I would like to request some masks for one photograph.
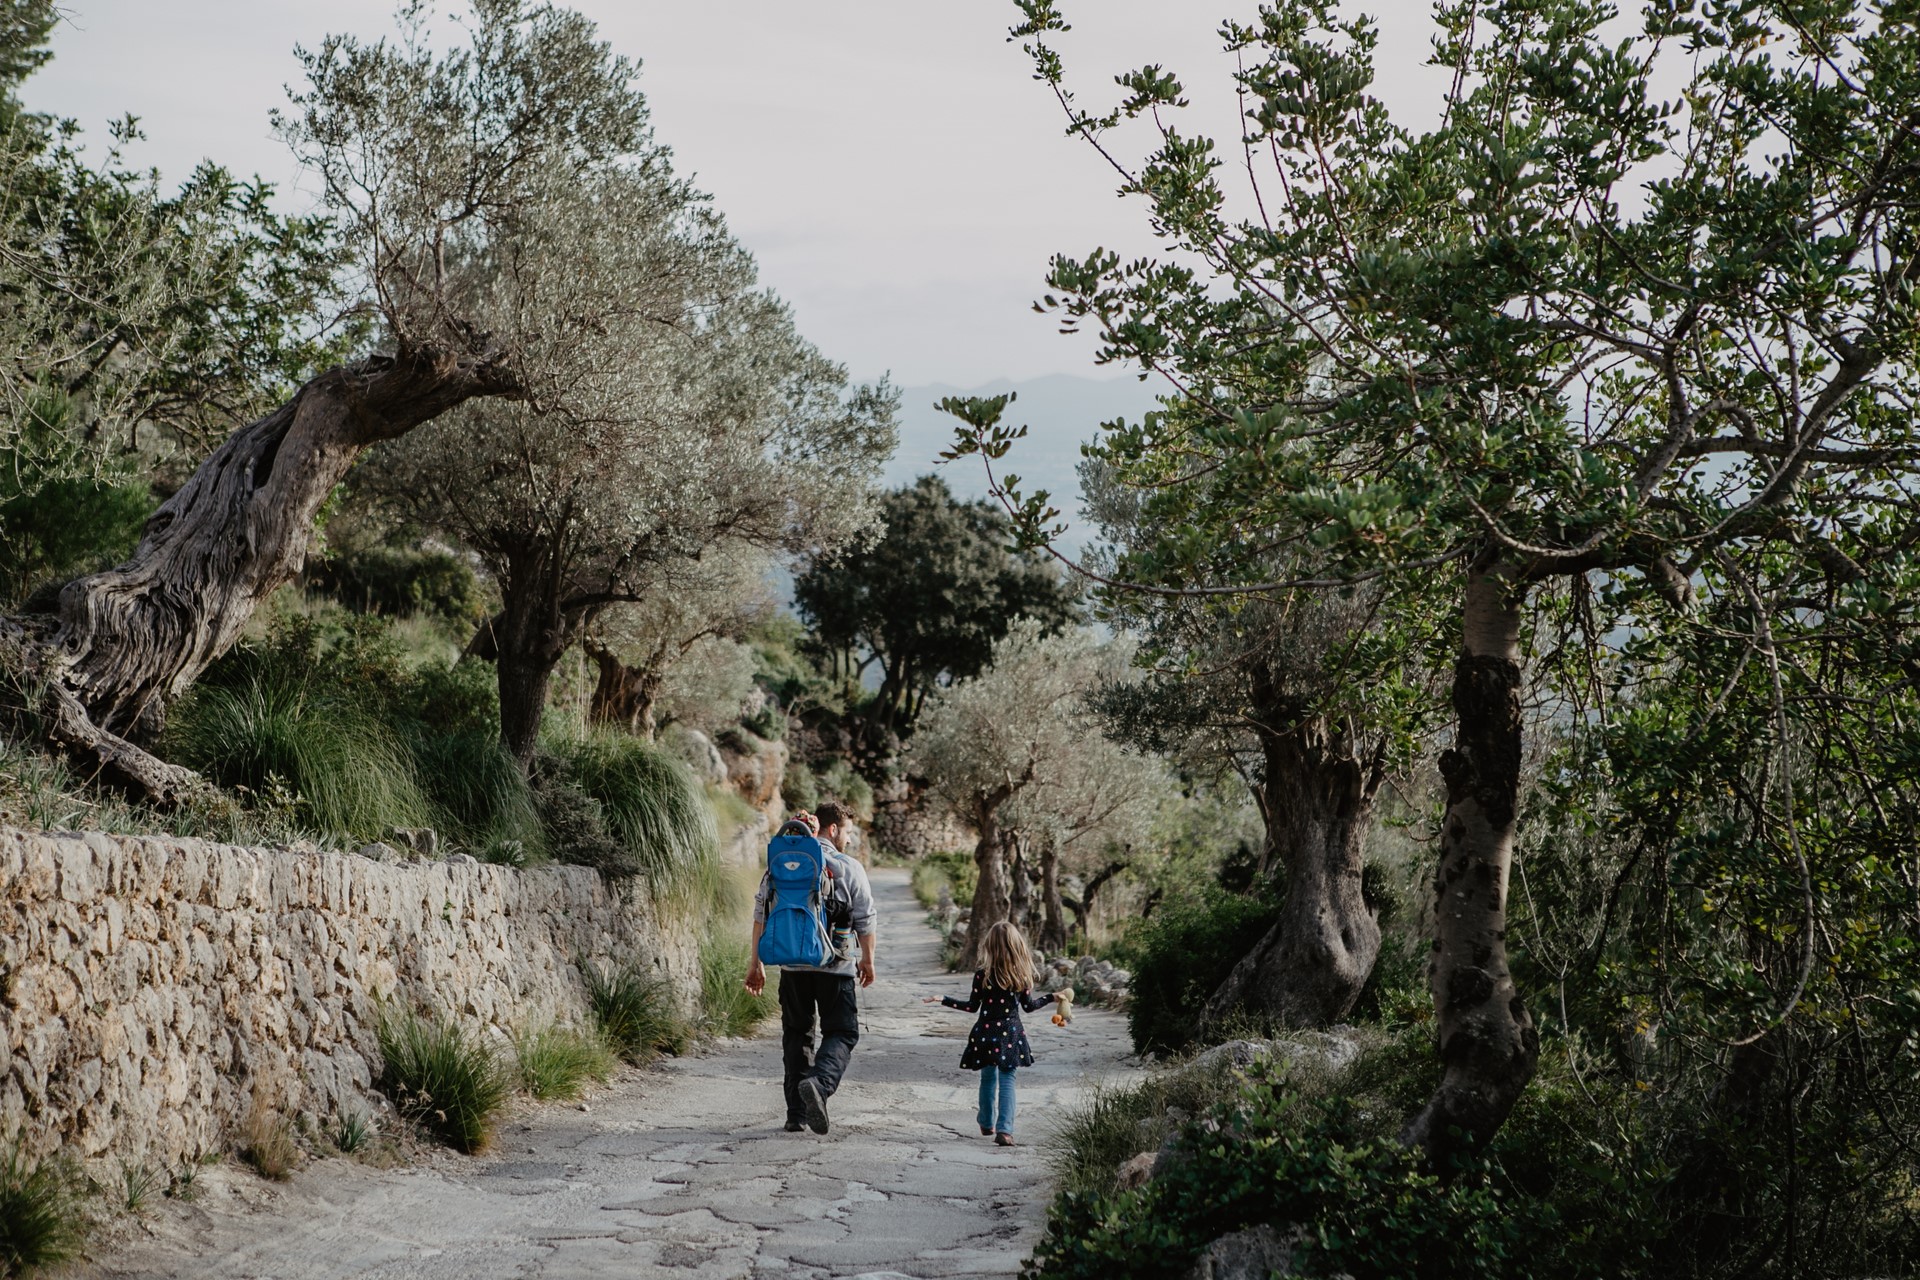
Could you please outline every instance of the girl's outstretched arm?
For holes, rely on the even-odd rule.
[[[977,1012],[980,1004],[984,976],[978,970],[974,976],[971,993],[967,1001],[962,1002],[950,997],[940,997],[939,1002],[947,1007],[970,1013]],[[929,996],[924,1002],[932,1002],[933,998]]]
[[[1031,988],[1020,993],[1018,998],[1025,1011],[1033,1012],[1054,1001],[1054,996],[1050,993],[1036,994]]]

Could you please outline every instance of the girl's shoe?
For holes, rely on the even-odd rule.
[[[1004,1132],[997,1132],[994,1136],[995,1145],[1008,1147],[1016,1145],[1011,1135]]]

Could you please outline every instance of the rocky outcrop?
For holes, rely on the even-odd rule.
[[[716,745],[725,767],[727,784],[749,804],[762,811],[769,811],[780,802],[781,788],[789,756],[789,748],[784,741],[762,739],[736,725],[718,736]]]
[[[522,870],[476,863],[378,861],[350,853],[233,847],[188,839],[0,830],[0,1135],[18,1134],[33,1155],[60,1149],[84,1160],[109,1156],[170,1164],[227,1146],[257,1098],[324,1120],[360,1108],[378,1068],[374,1029],[380,1000],[415,1002],[503,1037],[529,1021],[585,1022],[580,962],[636,961],[653,967],[689,1004],[698,983],[698,941],[692,926],[612,889],[593,870],[559,866]]]

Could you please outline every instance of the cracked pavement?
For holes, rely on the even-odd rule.
[[[977,1133],[973,1115],[976,1076],[957,1067],[970,1016],[920,1002],[922,996],[966,993],[966,978],[940,970],[938,937],[923,922],[904,869],[877,869],[871,874],[881,921],[877,984],[860,996],[862,1033],[824,1135],[783,1132],[777,1019],[751,1039],[724,1042],[704,1054],[622,1074],[590,1098],[587,1112],[566,1103],[531,1105],[505,1120],[488,1155],[471,1158],[438,1151],[409,1167],[382,1171],[343,1157],[311,1162],[286,1184],[269,1184],[231,1161],[200,1174],[194,1203],[167,1202],[125,1228],[84,1274],[115,1278],[192,1276],[218,1280],[481,1280],[585,1280],[590,1277],[759,1278],[1013,1276],[1040,1233],[1050,1184],[1041,1145],[1055,1110],[1134,1072],[1122,1014],[1080,1009],[1071,1028],[1053,1028],[1043,1012],[1028,1019],[1038,1063],[1020,1072],[1019,1147],[997,1148]]]

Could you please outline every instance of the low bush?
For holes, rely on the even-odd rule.
[[[299,1150],[290,1121],[275,1108],[256,1102],[250,1111],[243,1131],[240,1155],[262,1176],[274,1180],[284,1180],[291,1175],[299,1159]]]
[[[15,1139],[0,1157],[0,1271],[9,1276],[23,1276],[67,1262],[78,1255],[91,1225],[82,1207],[79,1176],[70,1163],[59,1157],[33,1162]]]
[[[542,1100],[575,1099],[588,1082],[604,1082],[612,1073],[617,1059],[599,1036],[557,1026],[550,1026],[539,1030],[524,1032],[514,1040],[520,1086],[534,1098]]]
[[[818,775],[818,787],[821,799],[834,799],[852,811],[856,819],[862,823],[871,822],[874,813],[875,797],[871,784],[855,770],[846,759],[835,757]]]
[[[371,1123],[365,1113],[355,1110],[346,1113],[339,1118],[329,1135],[334,1145],[342,1154],[353,1155],[365,1150],[373,1135]]]
[[[172,714],[167,737],[167,756],[201,771],[222,784],[263,796],[280,787],[291,789],[301,816],[319,831],[365,840],[379,839],[393,826],[428,826],[433,818],[407,750],[379,718],[334,687],[264,668],[232,685],[214,684],[197,687]]]
[[[452,842],[494,861],[505,860],[524,866],[546,861],[547,839],[535,793],[515,761],[492,733],[461,732],[453,734],[416,737],[411,746],[420,781],[433,812],[435,827]],[[511,845],[519,851],[513,859],[501,859],[497,852]]]
[[[1120,1166],[1140,1153],[1157,1151],[1185,1118],[1203,1114],[1240,1094],[1244,1077],[1223,1062],[1217,1065],[1190,1064],[1154,1073],[1138,1083],[1124,1086],[1096,1086],[1085,1103],[1061,1113],[1051,1140],[1050,1161],[1062,1192],[1097,1193],[1111,1189]]]
[[[1552,1209],[1503,1195],[1490,1166],[1463,1167],[1444,1180],[1422,1168],[1418,1154],[1375,1136],[1375,1125],[1347,1099],[1304,1099],[1276,1081],[1255,1081],[1235,1102],[1182,1125],[1176,1153],[1146,1186],[1133,1190],[1065,1192],[1050,1211],[1048,1231],[1024,1273],[1035,1280],[1180,1277],[1212,1240],[1262,1223],[1295,1234],[1295,1274],[1313,1276],[1350,1275],[1359,1280],[1514,1280],[1543,1274],[1571,1278],[1608,1275],[1576,1250],[1563,1249]]]
[[[718,836],[721,843],[727,843],[742,830],[759,822],[762,814],[735,791],[709,783],[705,788],[710,806],[714,811]]]
[[[977,882],[977,866],[971,853],[960,851],[948,851],[927,854],[912,863],[911,882],[914,894],[923,907],[931,911],[937,906],[941,889],[945,888],[955,903],[963,907],[971,903]]]
[[[479,622],[487,613],[486,594],[471,566],[452,551],[428,547],[400,547],[378,544],[332,554],[308,568],[308,586],[357,611],[395,616],[426,612],[468,625]]]
[[[1133,973],[1128,1020],[1134,1049],[1143,1054],[1173,1054],[1193,1045],[1199,1030],[1199,1012],[1241,958],[1250,952],[1277,917],[1277,906],[1266,898],[1243,896],[1208,886],[1193,898],[1170,902],[1149,919],[1135,926],[1112,957]]]
[[[765,996],[755,996],[745,990],[743,982],[750,957],[750,942],[736,930],[715,928],[704,939],[700,953],[702,1028],[709,1036],[738,1037],[748,1035],[777,1009],[775,1002]]]
[[[619,1056],[636,1065],[650,1060],[663,1051],[676,1052],[684,1047],[688,1033],[673,1009],[667,983],[638,964],[603,966],[588,964],[581,966],[590,1010],[601,1037]]]
[[[789,762],[782,779],[781,794],[783,802],[789,811],[811,811],[818,803],[822,795],[818,779],[810,767],[803,761],[794,760]]]
[[[381,1084],[403,1115],[433,1132],[460,1151],[479,1152],[489,1140],[495,1118],[509,1095],[511,1081],[492,1049],[480,1037],[452,1022],[410,1010],[384,1009],[376,1030],[383,1063]]]
[[[556,753],[563,765],[563,780],[598,804],[601,820],[624,854],[615,865],[600,868],[612,876],[639,875],[657,895],[686,899],[717,894],[720,877],[715,816],[697,779],[686,765],[653,744],[626,735],[606,733],[558,745]],[[555,845],[554,856],[570,860],[568,851]]]

